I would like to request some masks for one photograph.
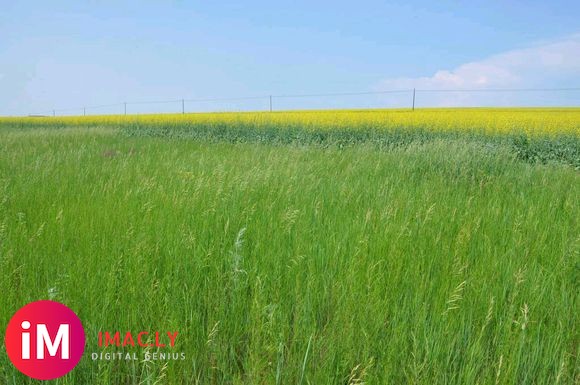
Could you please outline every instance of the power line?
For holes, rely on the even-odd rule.
[[[208,102],[227,101],[231,101],[252,100],[257,100],[264,99],[264,100],[270,97],[271,96],[249,96],[245,97],[239,97],[223,98],[219,98],[197,99],[184,99],[185,102]]]
[[[174,100],[154,101],[146,101],[128,102],[125,104],[129,105],[134,105],[153,104],[165,104],[181,102],[182,100],[183,99],[179,99],[178,100]]]
[[[316,97],[341,96],[376,95],[384,94],[403,93],[409,93],[414,90],[387,90],[385,91],[356,92],[333,93],[315,94],[299,94],[277,95],[272,95],[273,98],[295,98]]]
[[[417,89],[416,92],[434,92],[432,93],[441,92],[553,92],[576,91],[580,91],[580,88],[510,88],[498,88],[496,89]]]
[[[56,115],[57,112],[65,112],[78,111],[85,115],[91,110],[116,107],[123,107],[126,115],[127,106],[136,105],[167,104],[179,103],[181,108],[181,112],[185,114],[185,103],[224,102],[254,100],[263,100],[269,102],[271,112],[274,99],[309,98],[322,97],[345,96],[381,95],[392,94],[413,94],[413,106],[415,99],[415,94],[426,93],[503,93],[563,92],[576,92],[580,91],[580,87],[561,87],[559,88],[478,88],[466,89],[462,88],[454,89],[400,89],[373,91],[353,92],[320,93],[306,94],[286,94],[254,96],[207,98],[178,99],[150,101],[138,101],[96,105],[73,108],[63,108],[47,110],[43,112],[28,115]]]

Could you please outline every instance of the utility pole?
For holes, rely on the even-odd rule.
[[[185,112],[185,110],[184,99],[181,100],[182,104],[182,114],[186,113]]]
[[[86,116],[86,107],[84,107],[83,110],[83,116]]]
[[[269,109],[271,113],[272,111],[272,95],[270,95],[269,98]]]
[[[415,97],[416,91],[414,87],[413,90],[413,96],[412,107],[412,111],[414,111],[415,107]]]
[[[127,115],[127,104],[128,103],[124,102],[124,115]]]
[[[55,110],[53,110],[53,117],[55,117]]]

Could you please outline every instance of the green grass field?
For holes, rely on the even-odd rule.
[[[77,368],[54,384],[577,384],[580,378],[578,296],[580,237],[578,222],[580,215],[580,135],[541,137],[397,132],[342,134],[335,139],[326,131],[260,131],[224,125],[217,134],[206,127],[174,127],[161,131],[141,126],[36,124],[32,120],[24,126],[0,123],[0,327],[4,327],[14,312],[28,302],[49,298],[66,304],[81,317],[87,336],[86,353]],[[97,347],[97,332],[106,330],[179,330],[175,351],[187,353],[183,361],[91,361],[90,353],[104,351]],[[35,383],[14,369],[3,350],[0,354],[0,384]]]

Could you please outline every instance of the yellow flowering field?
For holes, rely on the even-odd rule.
[[[454,131],[491,134],[512,134],[543,135],[580,134],[580,108],[469,108],[459,109],[420,109],[413,111],[405,109],[347,110],[259,112],[190,113],[182,114],[107,115],[89,116],[0,118],[0,125],[47,126],[125,125],[130,124],[161,126],[208,124],[242,125],[253,125],[257,127],[278,127],[298,126],[304,129],[379,129],[379,130],[420,128],[424,130],[443,131]]]

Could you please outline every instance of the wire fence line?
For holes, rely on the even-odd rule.
[[[469,104],[473,107],[493,106],[499,99],[490,99],[488,103],[482,99],[467,99],[466,97],[486,94],[490,95],[513,94],[522,95],[539,94],[545,96],[556,93],[560,95],[558,100],[566,100],[571,102],[568,106],[580,106],[580,87],[568,87],[566,88],[509,88],[435,89],[398,89],[375,91],[324,93],[300,94],[279,94],[256,96],[226,97],[216,98],[189,98],[162,100],[136,101],[96,105],[90,105],[72,108],[56,108],[26,115],[31,116],[60,116],[72,113],[76,115],[94,115],[105,109],[113,110],[115,114],[125,115],[143,113],[143,111],[135,108],[139,106],[154,105],[169,105],[171,110],[162,112],[182,113],[238,111],[242,110],[265,111],[300,109],[310,109],[297,107],[298,103],[281,105],[283,101],[311,98],[380,97],[362,107],[347,103],[341,103],[342,108],[408,108],[412,110],[419,106],[424,107],[455,107],[458,101],[464,104]],[[236,108],[231,106],[224,108],[199,108],[200,104],[207,103],[255,102],[259,104],[251,104],[249,108]],[[433,95],[453,95],[461,95],[460,99],[434,99]],[[516,107],[517,102],[511,105],[506,98],[501,106],[506,107],[510,106]],[[547,99],[543,105],[553,105],[553,99]],[[572,95],[571,99],[561,99],[564,94]],[[318,103],[315,107],[325,108],[323,103]],[[161,111],[149,110],[145,113],[154,113]],[[539,103],[535,101],[527,104]]]

